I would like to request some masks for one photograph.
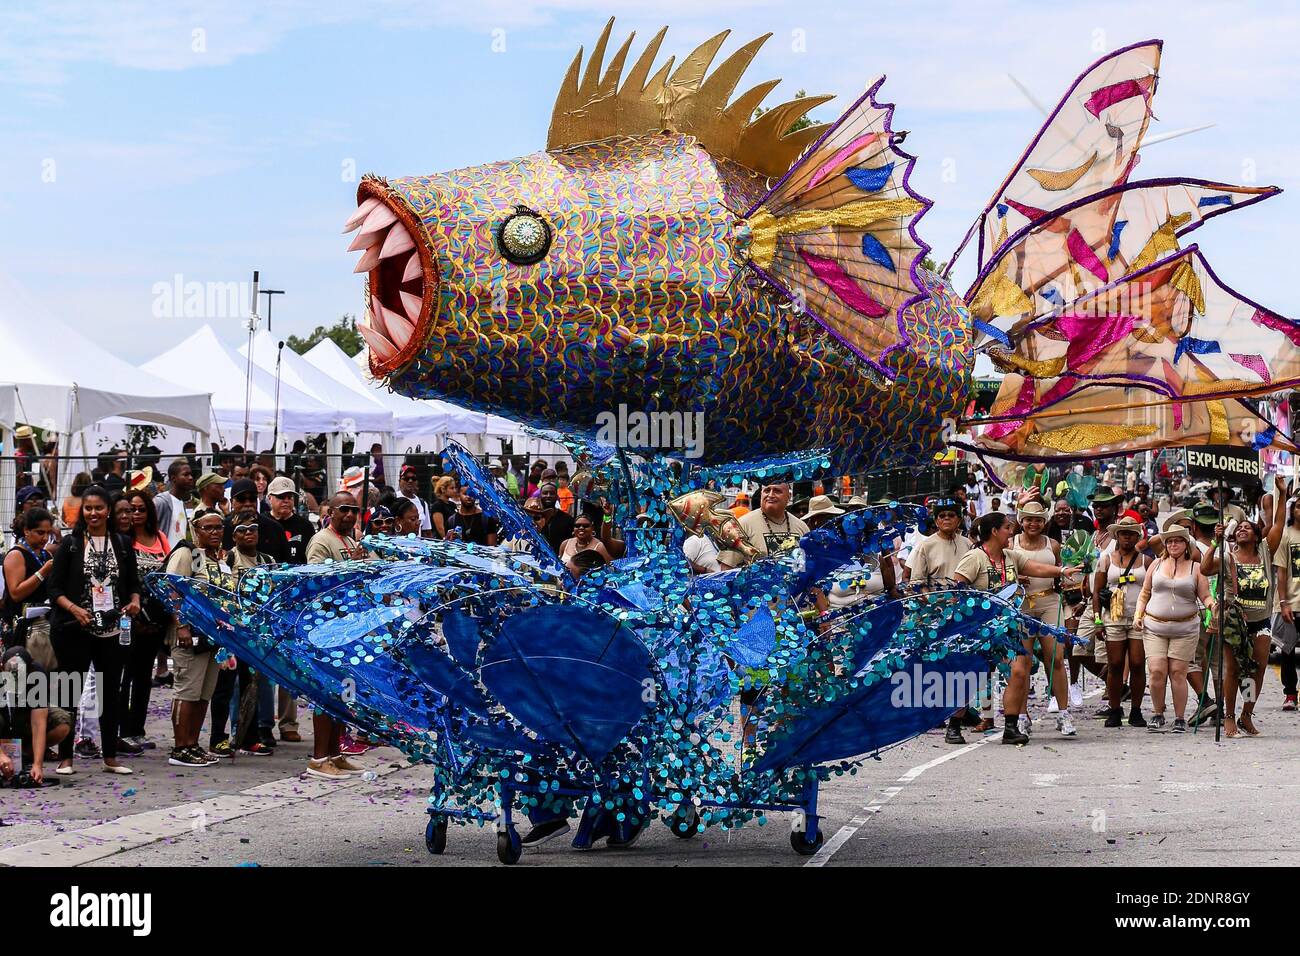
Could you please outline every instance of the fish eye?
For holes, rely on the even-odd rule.
[[[515,211],[502,222],[496,230],[497,245],[502,255],[509,261],[518,265],[529,265],[538,262],[545,256],[551,245],[552,233],[546,221],[536,212],[524,206],[517,206]]]

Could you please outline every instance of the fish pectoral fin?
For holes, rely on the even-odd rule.
[[[905,341],[900,321],[903,307],[924,293],[913,273],[924,253],[912,230],[931,203],[910,190],[906,180],[915,159],[895,148],[902,138],[889,128],[890,108],[876,103],[872,87],[745,217],[741,234],[749,263],[800,311],[815,319],[841,345],[889,376],[879,361],[883,353]]]

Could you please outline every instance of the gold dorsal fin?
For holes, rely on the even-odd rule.
[[[557,149],[622,135],[640,135],[667,130],[693,135],[715,156],[728,158],[769,176],[783,175],[802,151],[824,130],[810,127],[787,135],[785,130],[810,110],[833,97],[809,96],[776,105],[754,121],[753,112],[780,80],[759,83],[727,104],[754,56],[771,34],[758,37],[731,53],[711,74],[709,68],[729,34],[726,30],[701,43],[674,68],[674,57],[650,74],[667,29],[659,30],[619,83],[635,33],[622,44],[601,74],[614,20],[608,20],[583,71],[581,48],[569,67],[555,102],[546,148]]]

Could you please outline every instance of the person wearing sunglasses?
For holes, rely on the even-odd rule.
[[[448,529],[449,540],[458,540],[486,546],[495,546],[498,542],[498,526],[496,521],[485,514],[478,505],[474,497],[466,490],[462,490],[459,506],[449,520]]]
[[[403,500],[409,501],[417,512],[418,527],[414,533],[423,537],[433,537],[433,528],[429,504],[419,495],[419,473],[414,465],[407,464],[402,466],[399,474],[398,497]],[[396,516],[396,510],[390,508]]]
[[[580,515],[573,524],[574,536],[565,540],[560,547],[559,556],[570,572],[576,577],[580,577],[588,570],[609,563],[612,559],[605,547],[594,535],[595,527],[591,519],[585,515]]]
[[[215,660],[214,646],[208,636],[196,630],[178,615],[173,614],[166,640],[170,646],[175,676],[172,715],[174,745],[168,759],[169,765],[181,767],[205,767],[219,762],[217,756],[199,745],[198,741],[209,704],[215,694],[222,665]],[[169,575],[197,578],[224,586],[229,582],[227,555],[221,547],[223,519],[221,511],[199,507],[188,524],[195,541],[195,547],[178,546],[171,552],[165,569]]]
[[[222,546],[227,552],[235,549],[233,529],[238,513],[251,508],[256,515],[259,528],[259,548],[272,558],[274,563],[287,563],[289,559],[289,549],[284,527],[269,514],[261,513],[257,486],[250,478],[239,478],[232,484],[231,489],[229,513],[226,518]]]
[[[391,536],[394,531],[394,518],[392,512],[381,502],[370,511],[367,533],[379,535]]]

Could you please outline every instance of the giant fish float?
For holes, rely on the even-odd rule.
[[[962,701],[897,698],[897,679],[920,668],[942,681],[1004,661],[1039,623],[1019,614],[1020,593],[946,589],[877,597],[814,619],[804,612],[810,592],[883,555],[923,514],[896,502],[844,515],[803,537],[795,548],[720,574],[693,576],[680,549],[685,533],[710,533],[725,547],[745,547],[705,483],[798,479],[928,463],[950,441],[1005,460],[1093,457],[1170,444],[1237,443],[1290,447],[1288,436],[1259,418],[1250,398],[1297,380],[1300,327],[1226,289],[1179,237],[1209,218],[1278,191],[1189,180],[1130,180],[1151,115],[1162,45],[1152,40],[1103,57],[1074,83],[975,224],[980,273],[963,300],[926,258],[916,226],[931,204],[908,185],[914,162],[875,83],[832,125],[796,123],[827,97],[803,97],[757,112],[775,81],[734,93],[765,36],[739,47],[710,71],[727,33],[655,68],[663,31],[629,64],[631,36],[608,59],[611,20],[584,67],[580,50],[561,85],[545,152],[470,169],[396,179],[365,177],[346,227],[365,277],[370,370],[407,396],[436,396],[524,421],[572,448],[612,506],[627,554],[575,579],[511,497],[466,450],[451,445],[444,458],[516,547],[369,536],[364,542],[381,560],[248,570],[232,590],[160,575],[150,585],[202,633],[338,718],[392,743],[433,773],[426,844],[440,854],[452,822],[495,826],[500,860],[520,860],[516,818],[578,817],[575,846],[628,846],[658,817],[683,839],[790,811],[795,852],[813,855],[823,843],[816,791],[830,775],[855,773],[858,761],[936,725]],[[702,442],[642,448],[602,433],[601,416],[616,410],[703,416]],[[961,419],[977,347],[1009,373],[990,417],[978,426]],[[1142,279],[1155,294],[1123,297]]]

